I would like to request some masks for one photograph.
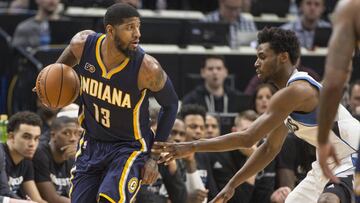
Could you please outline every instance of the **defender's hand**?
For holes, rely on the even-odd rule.
[[[235,190],[235,188],[231,187],[228,183],[221,191],[210,203],[225,203],[229,200],[231,199],[234,194]]]
[[[337,183],[339,183],[339,181],[338,177],[335,176],[330,168],[328,163],[327,161],[330,156],[336,164],[337,165],[341,164],[340,163],[336,155],[336,152],[334,147],[331,143],[327,143],[325,144],[319,144],[317,151],[318,151],[318,157],[319,163],[325,177],[329,178],[332,182]]]
[[[142,184],[150,184],[154,183],[157,179],[159,175],[158,168],[158,166],[156,162],[157,161],[152,158],[149,158],[145,163],[144,167],[142,171]]]
[[[155,142],[152,148],[152,152],[155,153],[163,153],[167,155],[161,157],[158,163],[163,163],[167,164],[171,162],[172,160],[181,158],[186,157],[194,153],[195,151],[195,146],[193,142],[185,142],[175,143],[159,142]]]

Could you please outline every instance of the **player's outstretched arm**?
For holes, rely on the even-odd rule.
[[[62,63],[72,67],[79,63],[81,58],[85,43],[88,36],[89,35],[95,33],[94,31],[90,30],[85,30],[76,34],[72,39],[70,43],[64,50],[60,56],[57,61],[57,63]]]
[[[304,82],[294,82],[295,84],[283,89],[279,91],[271,98],[268,110],[257,119],[247,130],[239,132],[232,133],[214,138],[210,139],[190,142],[178,143],[170,143],[156,142],[153,147],[152,151],[158,153],[165,152],[168,154],[161,158],[161,162],[167,161],[166,162],[189,155],[189,153],[198,152],[213,152],[234,150],[243,147],[250,147],[274,129],[283,124],[283,122],[290,113],[295,110],[311,97],[315,97],[316,93],[308,83]]]
[[[339,180],[334,176],[327,163],[327,159],[331,157],[337,162],[336,152],[333,146],[328,141],[329,132],[332,127],[333,123],[342,95],[345,84],[351,73],[352,67],[351,61],[356,42],[356,34],[355,25],[356,14],[358,6],[354,6],[358,1],[343,0],[345,1],[340,1],[335,12],[335,16],[333,24],[333,32],[329,43],[328,54],[326,59],[325,70],[323,85],[320,95],[318,119],[319,128],[318,131],[318,138],[319,148],[318,146],[319,163],[325,176],[336,182]]]
[[[228,183],[215,198],[210,202],[215,203],[219,202],[223,203],[228,201],[233,196],[235,189],[249,178],[257,173],[268,165],[280,151],[283,143],[288,132],[288,130],[284,124],[283,124],[271,132],[266,140],[249,158],[241,169],[232,177]]]

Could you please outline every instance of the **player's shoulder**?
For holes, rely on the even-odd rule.
[[[139,73],[140,87],[141,89],[144,88],[150,89],[152,91],[156,91],[160,90],[163,86],[165,82],[166,78],[166,75],[161,66],[159,62],[152,56],[148,54],[145,54],[143,58],[143,59]]]
[[[91,30],[84,30],[82,31],[81,31],[74,35],[74,36],[71,40],[70,44],[71,46],[75,46],[84,45],[88,36],[96,33],[95,31]]]
[[[152,56],[148,54],[145,54],[143,58],[143,60],[141,66],[142,72],[143,70],[145,74],[149,74],[151,75],[155,74],[156,75],[162,73],[162,68],[160,64],[157,60],[157,59]]]

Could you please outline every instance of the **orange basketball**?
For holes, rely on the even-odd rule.
[[[41,103],[50,108],[61,108],[70,104],[76,99],[79,93],[80,86],[80,82],[77,73],[73,69],[73,68],[61,63],[54,63],[56,64],[51,64],[44,68],[38,75],[36,82],[36,91]]]

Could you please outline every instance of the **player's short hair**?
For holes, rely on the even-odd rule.
[[[240,112],[240,113],[236,115],[234,122],[235,126],[239,123],[241,119],[243,119],[251,121],[255,121],[258,117],[259,115],[253,110],[246,110],[242,112]]]
[[[221,60],[224,64],[225,68],[226,66],[226,64],[225,57],[221,55],[208,55],[204,56],[202,61],[201,64],[201,69],[205,68],[206,62],[208,59],[217,59]]]
[[[185,120],[186,116],[191,115],[200,115],[203,119],[205,123],[206,119],[206,109],[204,107],[197,104],[186,104],[182,106],[179,112],[178,117],[183,120]]]
[[[258,44],[268,43],[270,44],[270,48],[277,54],[284,52],[288,52],[290,60],[293,66],[294,65],[296,64],[300,56],[300,44],[295,32],[294,32],[290,30],[285,30],[280,28],[274,27],[265,27],[263,30],[259,31],[258,36],[257,34],[258,40]]]
[[[66,116],[63,116],[55,118],[50,127],[51,132],[52,131],[56,131],[60,130],[63,126],[64,125],[70,123],[77,123],[77,119],[75,118],[70,117]]]
[[[107,10],[104,17],[104,27],[106,27],[108,25],[113,25],[111,26],[119,25],[123,23],[124,18],[139,17],[140,17],[140,15],[136,8],[128,4],[124,3],[116,3],[106,9]]]
[[[32,112],[28,111],[21,111],[23,112],[19,112],[11,116],[7,125],[7,132],[13,132],[19,129],[19,127],[21,124],[25,124],[33,126],[38,126],[41,128],[43,123],[40,117],[36,114]]]

